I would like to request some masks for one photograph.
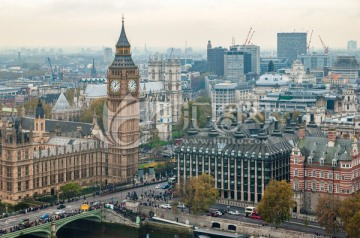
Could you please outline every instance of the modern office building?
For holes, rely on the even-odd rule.
[[[110,48],[106,47],[105,49],[104,47],[104,62],[106,65],[110,65],[111,64],[114,57],[114,56],[112,48]]]
[[[293,90],[284,92],[274,93],[269,93],[264,97],[259,100],[259,108],[263,109],[267,108],[273,111],[285,112],[294,111],[306,112],[306,109],[312,107],[323,107],[330,112],[341,112],[342,95],[330,94],[328,90],[322,90],[314,89],[306,91],[302,90]]]
[[[353,40],[351,40],[347,42],[347,49],[350,50],[356,50],[357,48],[357,41]]]
[[[292,143],[296,137],[293,130],[287,131],[291,133],[280,132],[277,121],[268,126],[265,130],[263,126],[255,123],[245,123],[238,127],[236,132],[223,134],[221,131],[217,130],[217,126],[213,123],[206,132],[199,132],[192,128],[189,131],[189,137],[178,148],[176,152],[176,164],[178,181],[180,185],[186,183],[189,178],[198,176],[204,173],[212,175],[215,180],[215,187],[219,190],[221,199],[225,199],[247,203],[257,203],[261,200],[266,186],[271,179],[281,180],[285,180],[289,181],[290,176],[289,165]]]
[[[241,51],[240,51],[235,47],[230,49],[230,50],[225,52],[224,61],[224,78],[233,82],[244,82],[245,80],[245,74],[251,72],[251,55],[245,52]]]
[[[360,65],[356,59],[355,56],[336,56],[336,59],[331,68],[330,71],[331,74],[339,74],[343,76],[345,78],[349,79],[351,83],[354,83],[359,77],[360,69]]]
[[[307,33],[299,32],[294,32],[290,33],[277,33],[277,57],[284,57],[289,58],[289,62],[291,65],[293,61],[296,60],[298,55],[305,54],[307,53]]]
[[[260,73],[260,47],[255,45],[241,45],[237,46],[237,48],[238,50],[249,54],[251,55],[251,72],[256,74],[259,75]]]
[[[212,48],[211,41],[208,41],[207,50],[207,71],[211,73],[215,74],[220,77],[223,77],[224,75],[224,57],[226,49],[221,47],[218,47]]]
[[[331,58],[329,54],[318,54],[314,53],[312,54],[306,54],[298,55],[298,57],[297,59],[301,61],[304,66],[305,70],[309,69],[310,71],[315,70],[323,69],[325,67],[331,67]]]
[[[279,57],[271,58],[267,58],[261,57],[260,60],[260,74],[264,74],[267,72],[270,61],[272,61],[274,66],[274,70],[277,71],[280,69],[288,68],[291,64],[290,62],[289,64],[289,59],[285,57],[281,58]]]
[[[212,118],[213,120],[217,120],[223,114],[228,111],[232,111],[235,106],[236,98],[236,90],[237,84],[235,83],[230,83],[226,82],[228,83],[220,83],[213,86],[211,91],[212,113]]]

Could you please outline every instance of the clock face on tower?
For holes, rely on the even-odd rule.
[[[137,87],[136,81],[132,79],[133,80],[129,80],[128,85],[128,90],[131,92],[135,92]]]
[[[116,93],[120,91],[120,84],[119,80],[113,80],[110,85],[110,88],[112,92]]]

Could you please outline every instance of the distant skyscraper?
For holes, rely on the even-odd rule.
[[[307,33],[299,33],[296,32],[292,33],[277,33],[277,57],[285,57],[289,58],[289,62],[291,65],[293,61],[296,60],[298,55],[305,54],[307,53]]]
[[[226,49],[221,47],[218,47],[212,48],[211,41],[208,41],[207,50],[207,68],[208,72],[215,74],[222,77],[223,75],[224,77],[224,57]]]
[[[238,48],[239,51],[242,51],[247,53],[251,55],[251,71],[249,72],[252,72],[256,74],[260,74],[260,47],[255,45],[240,45]]]
[[[95,78],[97,75],[97,74],[95,66],[94,58],[93,57],[93,62],[91,70],[91,77]]]
[[[313,53],[315,54],[307,55],[299,55],[298,58],[302,63],[303,64],[305,69],[307,70],[308,69],[312,70],[317,69],[322,69],[325,67],[330,67],[331,65],[331,58],[329,54],[319,54]]]
[[[245,52],[239,50],[238,51],[236,47],[231,47],[231,49],[225,53],[224,60],[224,78],[233,82],[238,82],[245,81],[245,74],[251,72],[251,55]]]
[[[347,45],[347,49],[350,50],[356,50],[357,48],[357,41],[353,40],[349,40],[351,41],[348,41]]]
[[[104,61],[106,65],[110,65],[112,62],[114,57],[113,53],[112,48],[104,48]]]

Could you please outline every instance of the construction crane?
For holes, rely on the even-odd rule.
[[[250,34],[252,30],[252,27],[251,27],[248,33],[245,41],[243,45],[246,45],[248,41]]]
[[[325,44],[322,39],[320,35],[319,34],[319,38],[321,42],[322,46],[324,50],[324,53],[327,54],[329,53],[329,47],[325,45]]]
[[[312,29],[310,36],[309,41],[307,45],[307,53],[309,54],[311,42],[313,33],[313,31]]]
[[[51,70],[52,80],[53,81],[57,80],[56,79],[56,75],[55,74],[52,66],[50,57],[47,57],[48,62]]]
[[[252,38],[255,32],[254,30],[251,34],[247,43],[247,45],[250,45]]]

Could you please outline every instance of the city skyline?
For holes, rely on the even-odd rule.
[[[20,0],[15,2],[7,0],[0,0],[1,9],[0,24],[0,31],[6,33],[0,40],[0,47],[76,47],[80,46],[89,47],[113,46],[121,26],[121,16],[125,14],[125,24],[131,45],[137,48],[161,48],[184,48],[187,41],[187,46],[196,49],[205,49],[208,40],[212,41],[213,46],[229,47],[234,36],[236,44],[243,44],[251,26],[255,32],[252,40],[252,44],[260,45],[262,49],[276,49],[276,33],[281,32],[310,32],[314,30],[311,47],[321,49],[320,34],[327,46],[331,48],[346,48],[348,40],[360,40],[360,33],[354,30],[354,23],[360,22],[360,3],[356,0],[349,0],[345,3],[338,1],[314,1],[306,0],[302,2],[302,8],[297,7],[298,2],[281,0],[275,2],[263,0],[243,1],[226,0],[219,3],[213,0],[192,2],[188,0],[180,2],[171,1],[139,0],[130,2],[109,0],[105,2],[98,0],[90,1],[74,0],[65,2],[56,0],[46,1],[42,0],[30,1]]]

